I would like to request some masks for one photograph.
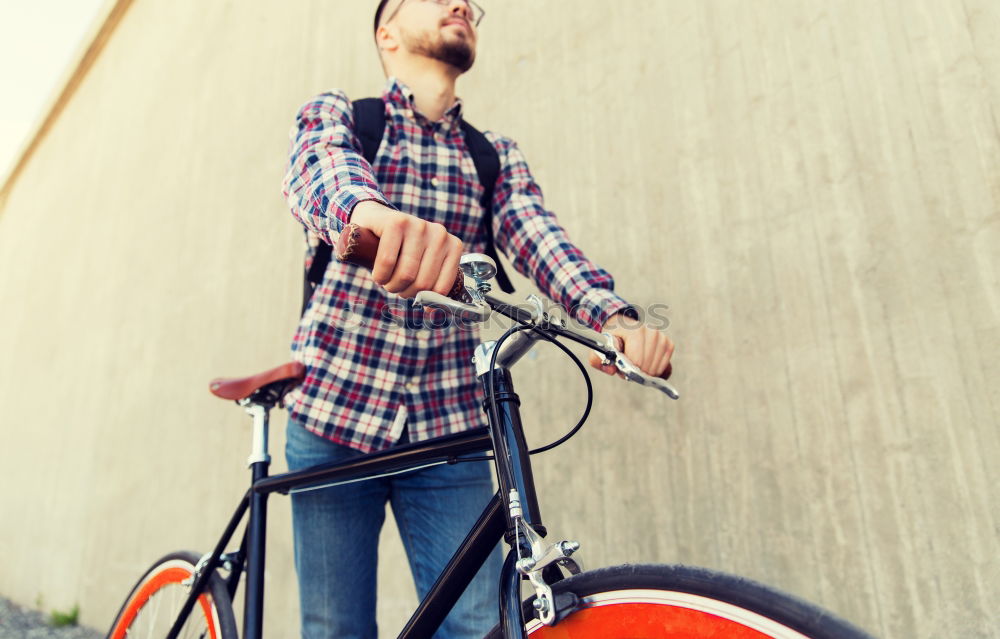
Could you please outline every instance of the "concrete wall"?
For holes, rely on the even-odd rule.
[[[589,427],[536,468],[546,521],[555,536],[580,539],[589,566],[632,561],[683,562],[744,574],[813,600],[885,637],[999,637],[1000,559],[997,479],[1000,355],[1000,138],[1000,4],[990,0],[653,0],[549,2],[488,2],[477,69],[460,86],[472,122],[518,138],[547,191],[548,202],[583,248],[618,277],[620,291],[638,303],[669,303],[681,403],[602,377]],[[161,554],[178,547],[207,550],[244,488],[249,423],[236,407],[210,397],[205,384],[215,375],[249,373],[283,362],[298,312],[301,236],[279,194],[288,127],[300,102],[334,85],[357,97],[377,93],[382,81],[368,32],[373,1],[135,0],[72,98],[7,191],[0,212],[0,594],[64,610],[79,601],[83,622],[104,628],[139,571]],[[551,348],[519,369],[531,441],[542,442],[565,430],[583,406],[573,367]],[[292,637],[297,627],[287,501],[273,499],[268,574],[267,636]],[[380,621],[387,637],[400,627],[413,597],[397,540],[385,534]],[[281,470],[282,428],[276,428],[272,449]]]

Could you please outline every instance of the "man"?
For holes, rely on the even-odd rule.
[[[321,241],[333,243],[347,221],[368,228],[381,238],[373,272],[333,261],[309,302],[293,342],[293,352],[308,368],[304,384],[290,397],[287,456],[291,470],[486,425],[471,357],[479,339],[475,331],[424,327],[422,311],[410,299],[422,289],[447,294],[463,252],[482,252],[486,241],[480,183],[460,128],[462,104],[455,94],[456,79],[474,65],[481,8],[467,0],[381,0],[376,11],[375,38],[388,79],[385,90],[386,126],[380,150],[371,166],[363,157],[350,100],[337,90],[308,101],[298,114],[284,191],[294,216]],[[427,591],[493,492],[489,467],[481,462],[436,467],[391,477],[298,494],[293,497],[293,524],[304,637],[377,637],[374,616],[377,542],[387,500],[391,503],[420,597]],[[493,230],[496,246],[549,297],[592,326],[623,337],[627,356],[648,373],[659,375],[667,369],[673,347],[666,335],[645,327],[621,326],[631,307],[613,292],[613,278],[586,258],[543,205],[541,194],[518,147],[508,138],[486,133],[501,162],[493,197]],[[500,557],[497,551],[450,614],[438,637],[481,637],[497,620],[496,598]],[[602,368],[596,355],[590,364]]]

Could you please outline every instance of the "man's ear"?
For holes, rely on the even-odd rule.
[[[396,51],[399,47],[399,42],[394,31],[384,24],[377,29],[375,36],[376,44],[382,53]]]

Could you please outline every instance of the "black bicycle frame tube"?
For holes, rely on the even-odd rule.
[[[504,503],[507,508],[507,528],[505,539],[508,544],[513,544],[516,537],[515,523],[510,514],[509,501],[511,489],[517,490],[523,521],[544,536],[546,531],[542,523],[534,485],[528,450],[524,435],[519,409],[520,400],[514,391],[510,372],[506,369],[498,368],[493,371],[493,389],[489,388],[490,376],[488,371],[480,376],[486,397],[484,408],[488,415],[495,456],[497,477]],[[489,398],[492,390],[496,400],[498,422],[494,424],[494,417],[491,413]]]
[[[264,494],[274,492],[287,493],[290,489],[329,482],[338,482],[369,478],[381,475],[415,468],[425,464],[449,462],[462,455],[487,451],[490,447],[490,436],[486,427],[460,433],[396,447],[337,463],[320,465],[298,471],[274,475],[254,483],[253,492]]]
[[[250,498],[250,515],[248,527],[246,582],[243,635],[244,639],[260,639],[263,635],[263,614],[266,520],[267,494],[254,491]],[[259,461],[252,464],[252,475],[254,485],[267,478],[269,462]]]
[[[227,591],[231,600],[235,598],[235,594],[240,582],[240,579],[244,569],[245,560],[247,553],[248,530],[244,530],[244,532],[240,546],[234,560],[232,561],[230,573],[226,580]]]
[[[498,495],[494,495],[475,524],[399,635],[397,639],[415,639],[429,637],[433,635],[502,537],[505,529],[505,524],[502,512],[502,501]]]
[[[189,594],[166,638],[167,639],[176,639],[178,634],[191,612],[197,599],[206,588],[208,580],[218,566],[220,557],[247,510],[250,503],[251,491],[246,492],[226,527],[222,535],[198,577],[193,584]]]
[[[510,548],[502,570],[499,588],[500,624],[504,639],[522,639],[526,637],[520,599],[521,574],[517,571],[518,543],[516,525],[510,504],[511,490],[516,490],[520,507],[521,519],[542,536],[546,533],[541,517],[534,485],[528,449],[525,439],[519,411],[520,400],[514,391],[510,370],[498,367],[492,371],[492,388],[489,369],[479,377],[485,393],[484,408],[488,416],[495,458],[495,464],[506,521],[505,539]],[[492,393],[496,404],[496,416],[492,411],[489,399]],[[522,548],[525,554],[530,556],[531,548]]]

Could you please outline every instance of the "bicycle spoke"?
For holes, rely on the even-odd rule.
[[[152,595],[144,608],[148,607],[150,603],[156,602],[152,612],[149,622],[149,630],[147,634],[147,639],[152,639],[156,621],[161,603],[161,591],[158,591]]]

